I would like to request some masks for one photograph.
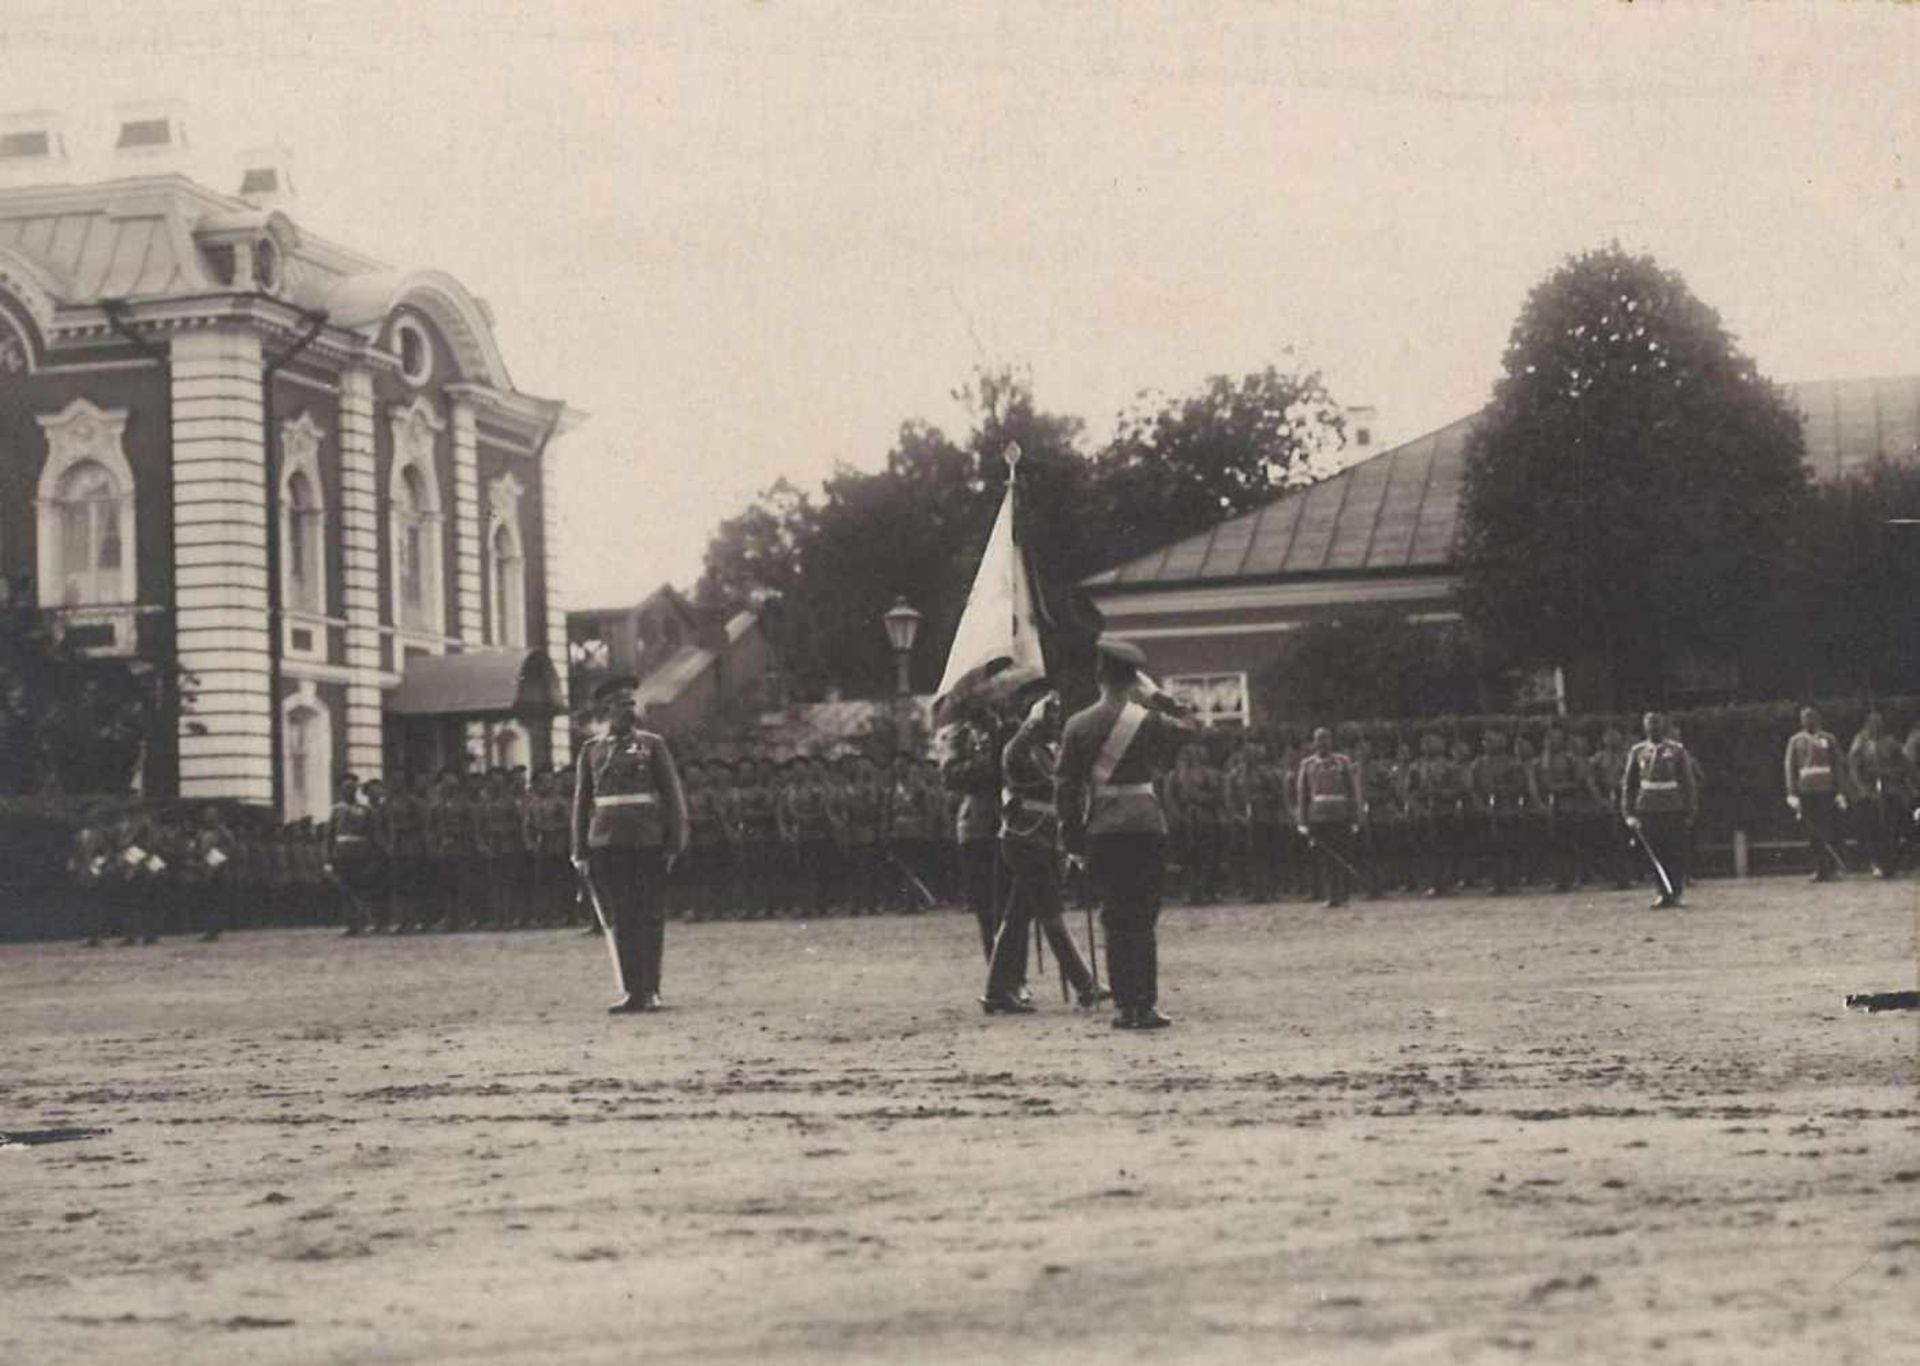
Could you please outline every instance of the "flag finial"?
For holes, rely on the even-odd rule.
[[[1008,467],[1010,474],[1017,472],[1017,466],[1022,458],[1023,452],[1017,442],[1009,442],[1003,452],[1003,457]]]

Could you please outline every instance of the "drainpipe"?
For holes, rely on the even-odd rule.
[[[281,568],[281,535],[280,446],[274,416],[273,381],[276,375],[313,343],[327,326],[328,316],[325,312],[300,310],[308,329],[284,350],[268,359],[262,369],[263,452],[266,476],[269,712],[271,803],[277,818],[284,811],[285,781],[282,750],[283,730],[281,695],[284,648],[284,610]]]

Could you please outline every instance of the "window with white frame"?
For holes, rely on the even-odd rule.
[[[281,495],[283,599],[291,610],[318,615],[326,613],[327,604],[325,564],[326,516],[318,457],[323,432],[306,413],[282,425],[282,482]]]
[[[392,618],[402,631],[418,634],[444,634],[442,517],[435,456],[435,436],[443,425],[424,400],[419,400],[394,416],[394,461],[388,490]]]
[[[309,684],[283,703],[283,727],[285,820],[296,821],[307,817],[319,823],[329,819],[332,803],[332,731],[330,714]]]
[[[489,483],[488,492],[491,520],[487,544],[489,567],[489,639],[497,647],[520,647],[526,644],[526,568],[520,528],[520,500],[525,488],[513,474],[505,474]]]
[[[1163,682],[1167,691],[1194,709],[1198,718],[1207,726],[1247,726],[1252,722],[1247,684],[1247,675],[1243,672],[1168,676]]]
[[[137,601],[134,480],[121,443],[128,416],[126,410],[106,411],[78,398],[59,414],[37,418],[48,439],[49,453],[38,484],[38,594],[42,607],[76,607],[131,604]]]

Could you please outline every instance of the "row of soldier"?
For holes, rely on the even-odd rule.
[[[1205,743],[1189,743],[1160,784],[1172,862],[1189,901],[1344,898],[1349,882],[1369,896],[1404,890],[1438,896],[1477,884],[1497,894],[1532,882],[1564,890],[1590,882],[1625,887],[1644,873],[1619,801],[1630,746],[1616,728],[1589,737],[1549,725],[1535,741],[1489,728],[1476,748],[1434,729],[1389,751],[1361,737],[1337,757],[1351,768],[1354,810],[1348,840],[1332,825],[1316,836],[1304,778],[1319,746],[1245,733],[1221,763]],[[80,830],[71,861],[92,942],[113,932],[130,941],[265,923],[344,923],[349,933],[593,923],[568,858],[572,768],[345,782],[330,820],[263,828],[228,824],[218,806],[130,812]],[[1003,790],[998,758],[1011,722],[981,718],[943,738],[944,758],[695,758],[682,765],[691,844],[667,885],[671,910],[691,919],[921,910],[963,899],[989,933],[1007,880],[997,852]],[[1789,749],[1788,796],[1805,822],[1816,873],[1828,876],[1840,863],[1834,808],[1860,807],[1859,831],[1877,871],[1892,872],[1902,859],[1920,765],[1920,725],[1900,744],[1874,712],[1844,751],[1809,711]],[[1814,753],[1804,803],[1793,755]]]

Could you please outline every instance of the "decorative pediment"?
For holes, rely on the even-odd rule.
[[[326,430],[315,422],[310,412],[303,411],[297,417],[283,422],[281,426],[282,469],[289,474],[297,469],[306,468],[318,483],[318,455]]]
[[[500,476],[488,484],[488,500],[493,523],[514,526],[518,525],[520,500],[526,487],[514,474],[508,473]]]
[[[393,433],[397,460],[418,459],[432,467],[436,435],[445,430],[446,424],[425,396],[417,396],[411,403],[395,408],[392,415]]]
[[[76,398],[57,414],[37,416],[36,420],[45,433],[50,453],[41,478],[41,497],[50,497],[60,475],[78,461],[91,459],[108,468],[121,483],[123,491],[133,487],[132,473],[123,451],[122,440],[129,416],[128,409],[104,410],[82,397]]]

